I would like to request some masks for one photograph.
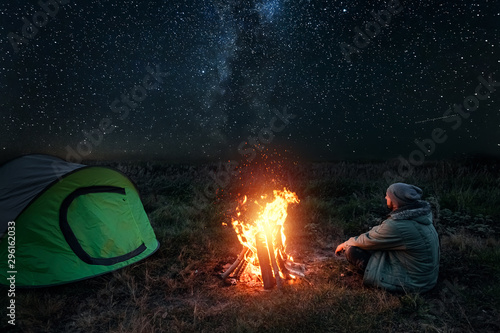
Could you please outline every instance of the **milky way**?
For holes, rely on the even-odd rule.
[[[388,158],[408,155],[437,128],[445,130],[447,141],[436,145],[434,158],[476,153],[500,155],[500,88],[495,88],[494,83],[500,80],[500,4],[496,1],[296,1],[288,0],[226,1],[40,1],[5,1],[0,6],[0,90],[0,149],[2,160],[26,153],[42,152],[65,157],[72,153],[88,159],[131,158],[190,160],[244,158],[237,147],[261,134],[275,115],[285,109],[295,116],[282,131],[272,133],[272,140],[266,140],[266,147],[290,152],[297,156],[318,160],[353,158]],[[494,85],[480,87],[479,94],[490,93],[474,107],[468,96],[476,97],[481,78]],[[463,105],[463,115],[455,104]]]

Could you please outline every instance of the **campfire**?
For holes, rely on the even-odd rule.
[[[271,289],[276,285],[279,289],[285,280],[294,279],[298,277],[304,277],[304,265],[293,263],[293,258],[287,254],[285,230],[284,226],[287,216],[287,208],[289,204],[298,203],[299,199],[296,194],[285,189],[283,191],[273,190],[274,200],[263,205],[254,200],[257,210],[257,215],[252,217],[248,208],[249,204],[246,195],[236,210],[236,218],[232,218],[232,225],[243,248],[236,260],[221,276],[224,279],[231,278],[248,281],[257,279],[261,281],[265,289]],[[262,201],[266,199],[265,195],[261,197]]]

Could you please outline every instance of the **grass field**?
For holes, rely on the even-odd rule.
[[[224,167],[216,164],[204,165],[173,165],[152,162],[136,163],[108,163],[131,177],[139,187],[143,202],[161,246],[157,252],[146,260],[112,273],[76,283],[50,288],[17,290],[15,331],[23,332],[500,332],[500,167],[497,163],[474,160],[458,162],[435,162],[416,168],[411,176],[403,181],[423,187],[425,197],[432,205],[441,244],[441,262],[438,286],[426,294],[396,294],[363,286],[361,278],[341,257],[335,257],[332,252],[339,243],[381,222],[387,213],[383,199],[388,185],[383,176],[384,171],[397,169],[397,163],[297,163],[286,166],[271,165],[270,169],[247,166],[238,168],[239,174],[224,178],[224,183],[216,189],[212,175],[220,174]],[[269,291],[239,283],[226,285],[218,277],[226,265],[234,261],[241,248],[231,227],[224,227],[221,223],[230,221],[238,200],[245,194],[253,196],[285,187],[298,194],[301,203],[290,206],[287,224],[289,251],[297,261],[307,265],[306,278]],[[5,290],[0,296],[2,327],[10,329],[5,312],[7,299]],[[196,195],[206,190],[211,198],[205,202]]]

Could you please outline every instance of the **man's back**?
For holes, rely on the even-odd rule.
[[[380,236],[394,242],[392,247],[380,248],[373,252],[366,269],[364,277],[365,283],[396,291],[419,291],[424,292],[430,290],[437,282],[439,266],[439,242],[437,233],[432,223],[432,217],[428,203],[421,201],[422,207],[406,210],[392,215],[388,220],[384,221],[384,233]],[[397,248],[395,242],[397,238],[399,240]]]

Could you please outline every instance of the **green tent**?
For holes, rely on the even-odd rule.
[[[15,274],[15,286],[45,286],[61,284],[88,278],[113,271],[141,260],[155,252],[159,245],[142,204],[137,189],[130,179],[121,173],[108,167],[92,166],[70,163],[55,157],[44,155],[27,155],[13,160],[0,167],[0,283],[9,284],[7,278]],[[7,261],[15,257],[15,262]]]

